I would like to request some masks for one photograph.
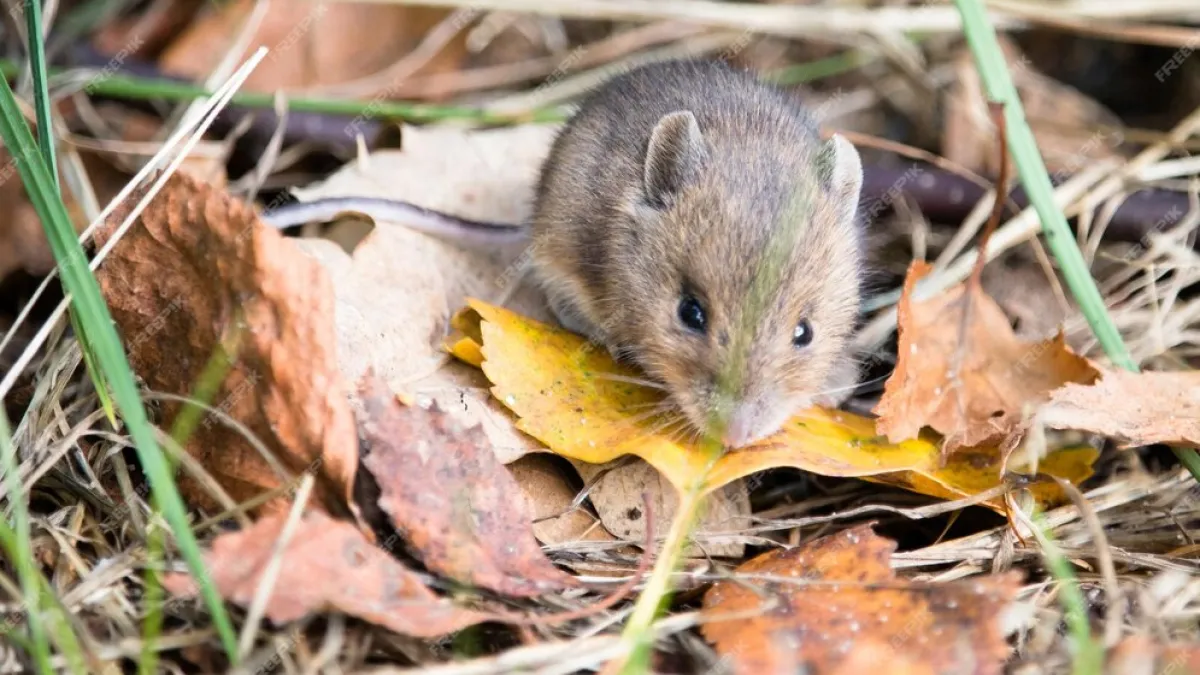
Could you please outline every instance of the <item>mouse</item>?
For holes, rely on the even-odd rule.
[[[648,64],[614,78],[590,94],[557,135],[540,175],[530,227],[533,268],[559,321],[639,367],[663,388],[696,433],[719,439],[726,447],[740,448],[777,433],[794,414],[856,378],[850,345],[859,308],[864,240],[856,219],[863,175],[860,157],[852,144],[837,134],[824,141],[815,120],[791,95],[723,62],[694,60]]]
[[[737,449],[772,437],[799,411],[814,404],[837,406],[859,380],[851,343],[860,303],[865,240],[857,213],[864,173],[855,147],[837,133],[823,139],[816,120],[793,95],[723,61],[692,59],[643,64],[612,78],[588,93],[556,136],[538,176],[530,223],[493,224],[470,221],[401,202],[352,198],[292,206],[264,217],[279,228],[334,211],[356,211],[473,245],[525,243],[533,277],[560,323],[646,373],[647,383],[661,389],[695,438],[717,439],[725,448]]]

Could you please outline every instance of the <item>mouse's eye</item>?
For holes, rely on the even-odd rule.
[[[798,348],[804,347],[808,345],[812,342],[814,335],[811,325],[807,320],[801,320],[795,327],[793,332],[792,341],[793,345]]]
[[[684,295],[681,299],[677,310],[677,314],[680,321],[685,327],[694,332],[702,333],[705,331],[707,322],[705,312],[699,301],[691,295]]]

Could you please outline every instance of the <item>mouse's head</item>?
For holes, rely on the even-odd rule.
[[[862,181],[861,160],[852,145],[838,135],[824,142],[806,126],[784,124],[780,133],[703,132],[692,112],[680,111],[662,117],[647,143],[640,193],[630,208],[629,228],[620,239],[626,276],[617,283],[639,309],[625,330],[633,335],[632,357],[664,385],[695,431],[713,435],[731,447],[740,447],[775,433],[794,413],[828,392],[830,376],[848,349],[859,305],[860,236],[855,217]]]

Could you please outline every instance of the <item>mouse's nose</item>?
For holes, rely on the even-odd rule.
[[[723,431],[722,442],[727,448],[737,448],[747,445],[757,439],[756,433],[759,427],[758,412],[754,406],[740,404],[734,408]]]

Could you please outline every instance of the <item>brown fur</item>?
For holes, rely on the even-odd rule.
[[[720,433],[738,413],[750,427],[731,441],[742,445],[773,432],[797,409],[810,404],[840,371],[845,376],[848,347],[859,304],[860,235],[853,217],[862,177],[857,155],[847,143],[822,142],[813,121],[788,95],[716,62],[675,62],[642,67],[617,78],[593,93],[555,140],[538,187],[532,227],[534,268],[563,324],[629,357],[664,386],[698,432]],[[676,316],[685,283],[708,310],[707,334],[689,333]],[[650,137],[665,115],[689,111],[699,127],[699,144],[689,141],[685,115],[667,120],[653,144]],[[816,338],[804,349],[792,346],[793,329],[802,317],[810,321]],[[647,165],[667,186],[661,202],[647,192]]]

